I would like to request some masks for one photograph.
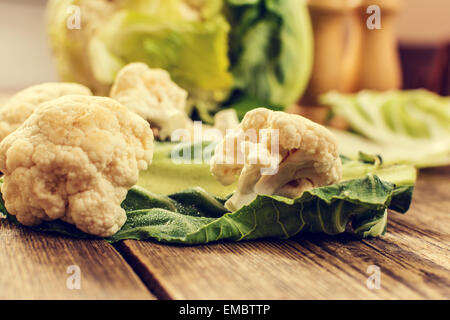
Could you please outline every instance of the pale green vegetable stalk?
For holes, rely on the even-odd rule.
[[[351,129],[359,135],[335,130],[333,131],[339,140],[341,153],[351,158],[355,158],[360,151],[381,154],[385,163],[400,163],[413,164],[418,167],[444,166],[450,164],[450,97],[441,97],[425,90],[412,90],[410,91],[391,91],[382,93],[370,91],[362,91],[353,95],[349,95],[332,92],[323,95],[320,100],[324,104],[331,106],[333,113],[345,119],[350,125]]]

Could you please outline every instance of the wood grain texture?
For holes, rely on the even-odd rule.
[[[158,286],[152,288],[159,297],[167,299],[316,299],[324,298],[340,299],[364,297],[377,298],[376,292],[369,292],[365,284],[365,279],[356,282],[352,275],[341,271],[335,267],[330,269],[328,263],[317,262],[321,259],[313,252],[304,253],[284,241],[276,241],[229,243],[204,246],[188,247],[166,246],[161,244],[130,241],[124,241],[122,251],[128,260],[143,277],[147,284],[151,286],[158,282]]]
[[[0,220],[0,299],[150,299],[154,298],[130,267],[113,247],[104,241],[91,241],[71,239],[52,235],[34,232],[11,224],[5,220]],[[81,281],[81,289],[69,290],[66,284],[67,278],[72,275],[67,273],[67,268],[71,265],[76,265],[80,267]]]
[[[417,185],[411,210],[405,216],[391,212],[387,235],[381,238],[361,241],[347,235],[334,236],[306,235],[289,240],[228,243],[192,247],[170,246],[149,242],[125,241],[117,246],[119,250],[157,297],[167,299],[450,299],[450,250],[448,229],[450,204],[450,172],[449,168],[422,171]],[[369,276],[368,269],[373,264],[381,269],[381,288],[371,290],[365,285]]]

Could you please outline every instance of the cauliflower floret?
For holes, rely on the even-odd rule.
[[[6,101],[0,110],[0,141],[19,127],[33,112],[38,105],[42,103],[62,96],[71,94],[82,95],[92,95],[91,90],[82,85],[74,83],[45,83],[33,86],[32,86],[19,92]]]
[[[288,114],[284,112],[274,112],[264,108],[258,108],[247,113],[238,128],[227,134],[222,142],[217,145],[214,156],[211,160],[211,172],[222,183],[226,185],[233,183],[239,174],[238,187],[234,194],[226,203],[226,207],[230,210],[235,211],[254,200],[258,194],[271,195],[279,195],[291,198],[299,197],[305,190],[338,182],[342,174],[342,167],[337,146],[337,141],[332,133],[322,126],[298,115]]]
[[[181,88],[172,81],[168,72],[161,69],[150,69],[145,63],[131,63],[126,66],[119,72],[111,89],[110,96],[124,105],[151,123],[151,125],[159,128],[159,137],[163,140],[168,139],[174,130],[181,128],[188,128],[192,126],[192,122],[187,115],[185,111],[187,96],[187,92]]]
[[[225,109],[218,112],[214,115],[214,128],[218,129],[223,135],[226,135],[226,131],[232,129],[236,128],[239,124],[239,120],[236,112],[234,109],[230,108],[231,109]]]
[[[119,103],[109,98],[75,95],[69,95],[41,104],[34,112],[18,129],[4,139],[0,144],[0,169],[4,174],[4,182],[1,189],[6,208],[10,214],[15,215],[22,224],[30,226],[46,221],[59,219],[75,225],[84,232],[103,237],[110,236],[117,232],[126,221],[126,213],[120,206],[128,191],[138,180],[139,170],[145,170],[151,162],[153,151],[153,135],[148,123]]]

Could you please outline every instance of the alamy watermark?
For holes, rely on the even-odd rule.
[[[379,6],[377,5],[371,5],[367,7],[366,12],[366,13],[371,15],[366,19],[366,25],[368,29],[372,30],[377,29],[381,29],[381,10]]]
[[[381,270],[379,266],[375,265],[369,265],[367,269],[366,273],[371,275],[367,278],[366,285],[369,290],[379,289],[381,288]]]
[[[80,290],[81,288],[81,270],[79,266],[77,265],[72,265],[68,266],[66,271],[69,276],[67,277],[66,281],[66,285],[67,289],[72,290]]]
[[[66,25],[68,29],[72,30],[77,29],[81,29],[81,8],[75,5],[71,5],[67,7],[67,14],[69,15],[66,21]]]

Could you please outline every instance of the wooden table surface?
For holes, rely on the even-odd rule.
[[[235,243],[220,243],[202,246],[182,246],[164,245],[153,242],[123,241],[113,246],[103,241],[77,240],[54,235],[36,233],[0,219],[0,299],[450,299],[450,219],[450,167],[421,171],[418,181],[411,210],[405,215],[391,213],[389,217],[388,233],[382,238],[361,241],[346,235],[336,236],[302,236],[287,240],[272,240]],[[80,267],[81,289],[68,289],[66,283],[69,276],[66,269],[73,264]],[[371,273],[367,270],[372,264],[380,268],[381,284],[379,289],[368,289],[366,282]]]

